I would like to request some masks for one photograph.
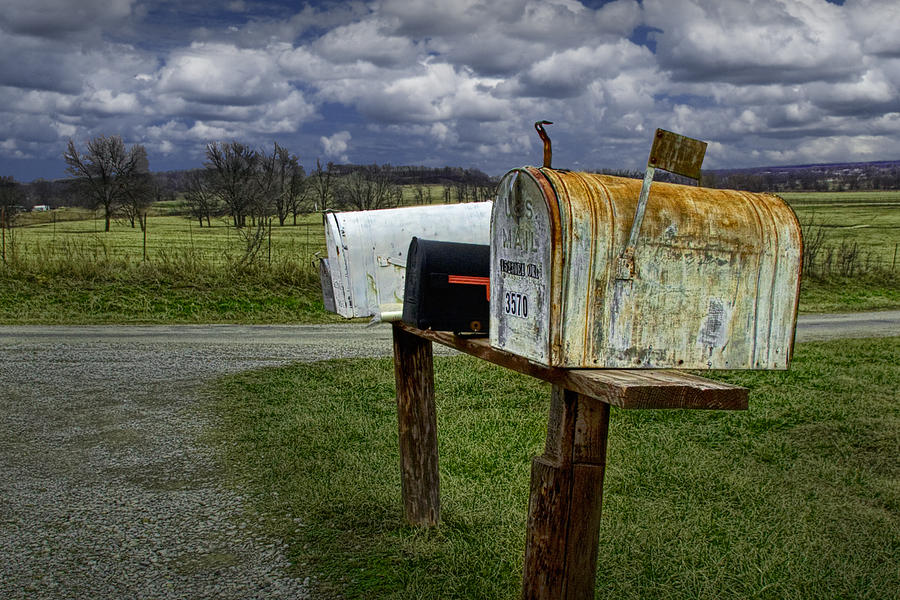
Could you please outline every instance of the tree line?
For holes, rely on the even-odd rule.
[[[260,149],[237,141],[208,143],[205,147],[205,160],[201,169],[151,173],[146,150],[140,143],[127,148],[120,136],[99,136],[87,141],[82,150],[70,139],[63,156],[70,179],[51,181],[39,179],[25,185],[8,176],[0,177],[0,224],[8,228],[15,213],[39,204],[54,207],[76,205],[102,211],[108,231],[112,219],[124,219],[133,227],[144,227],[147,210],[152,203],[181,197],[190,216],[202,226],[210,226],[213,218],[227,218],[237,229],[272,219],[283,226],[290,218],[295,225],[298,216],[312,211],[385,209],[402,203],[425,204],[492,200],[498,181],[479,170],[456,167],[326,164],[317,159],[308,173],[296,155],[277,143]],[[703,186],[757,191],[830,191],[900,189],[900,160],[866,163],[710,171],[703,171]],[[604,169],[599,172],[642,179],[641,171]],[[657,180],[686,182],[677,176],[659,171]]]
[[[87,141],[82,150],[70,139],[63,157],[70,179],[55,181],[37,180],[28,184],[18,184],[11,176],[0,179],[0,207],[6,206],[4,219],[28,206],[45,205],[54,207],[76,205],[102,211],[107,232],[113,219],[124,219],[133,227],[144,227],[148,208],[154,202],[181,197],[188,214],[201,226],[211,226],[213,218],[226,218],[238,229],[272,221],[284,226],[290,218],[295,225],[298,216],[312,211],[339,210],[365,210],[394,207],[403,203],[466,202],[492,199],[497,181],[479,170],[454,167],[433,168],[412,166],[323,164],[319,159],[308,173],[297,156],[276,142],[271,147],[259,148],[237,141],[208,143],[205,147],[205,160],[201,169],[151,173],[145,146],[138,144],[127,147],[121,136],[101,136]],[[403,185],[411,189],[404,200]]]

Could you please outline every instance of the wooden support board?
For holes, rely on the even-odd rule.
[[[406,518],[412,525],[437,526],[440,512],[440,502],[436,414],[434,397],[433,350],[430,341],[395,327],[393,331],[394,363],[401,463],[401,484]]]
[[[536,364],[522,357],[492,348],[487,338],[457,336],[449,332],[422,330],[400,323],[394,323],[396,327],[422,338],[433,341],[521,373],[529,375],[620,408],[629,409],[675,409],[747,410],[748,393],[746,388],[717,382],[684,372],[671,370],[573,369],[552,368]]]
[[[610,410],[610,405],[626,409],[668,409],[677,408],[735,410],[747,409],[748,390],[677,371],[575,369],[550,368],[509,353],[491,348],[487,339],[457,336],[452,333],[420,330],[402,323],[393,323],[393,336],[403,498],[406,518],[413,525],[435,526],[439,520],[440,504],[432,342],[436,342],[502,366],[554,384],[544,454],[533,459],[522,592],[522,598],[543,600],[593,598]]]
[[[610,406],[554,385],[544,455],[533,458],[532,467],[522,597],[528,599],[577,599],[593,597],[596,568]]]

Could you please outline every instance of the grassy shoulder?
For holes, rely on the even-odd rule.
[[[896,399],[900,338],[799,345],[789,372],[726,372],[714,376],[752,389],[748,412],[612,411],[597,583],[598,598],[801,598],[844,597],[893,598],[900,585],[895,556],[900,543],[900,468],[896,453],[900,438],[900,411]],[[353,598],[517,598],[523,557],[530,459],[542,451],[549,397],[549,386],[465,356],[435,360],[442,496],[442,524],[432,531],[408,527],[402,521],[392,365],[389,359],[331,361],[244,373],[223,379],[210,391],[219,428],[215,435],[233,484],[249,499],[267,533],[284,540],[300,577],[316,573],[320,593]]]
[[[801,283],[801,289],[799,309],[800,314],[854,312],[900,309],[900,274],[882,273],[883,274],[854,277],[804,278]]]
[[[138,267],[99,273],[44,274],[0,269],[0,324],[78,324],[137,323],[156,324],[198,323],[321,323],[342,320],[323,309],[318,283],[307,278],[280,277],[267,271],[241,274],[203,273],[174,269],[162,270]]]
[[[66,324],[153,323],[159,324],[200,323],[322,323],[343,321],[340,317],[324,310],[318,283],[309,272],[262,268],[252,272],[230,273],[223,269],[205,270],[189,265],[169,265],[162,269],[138,263],[123,267],[93,268],[86,271],[51,271],[15,270],[0,266],[0,324]],[[803,279],[799,308],[800,314],[900,309],[900,276],[868,276],[855,278]]]

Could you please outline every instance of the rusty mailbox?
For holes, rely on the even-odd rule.
[[[509,171],[501,181],[491,220],[491,345],[552,367],[584,368],[785,369],[790,361],[797,311],[802,250],[800,228],[794,212],[778,196],[654,182],[641,219],[636,217],[643,184],[639,180],[548,168],[525,167]],[[628,235],[634,221],[640,234]]]

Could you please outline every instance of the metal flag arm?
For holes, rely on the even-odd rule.
[[[657,168],[694,179],[699,183],[701,175],[701,167],[708,143],[661,129],[657,129],[654,138],[646,171],[628,240],[617,264],[617,279],[632,279],[634,275],[634,253],[649,196],[651,185]]]

